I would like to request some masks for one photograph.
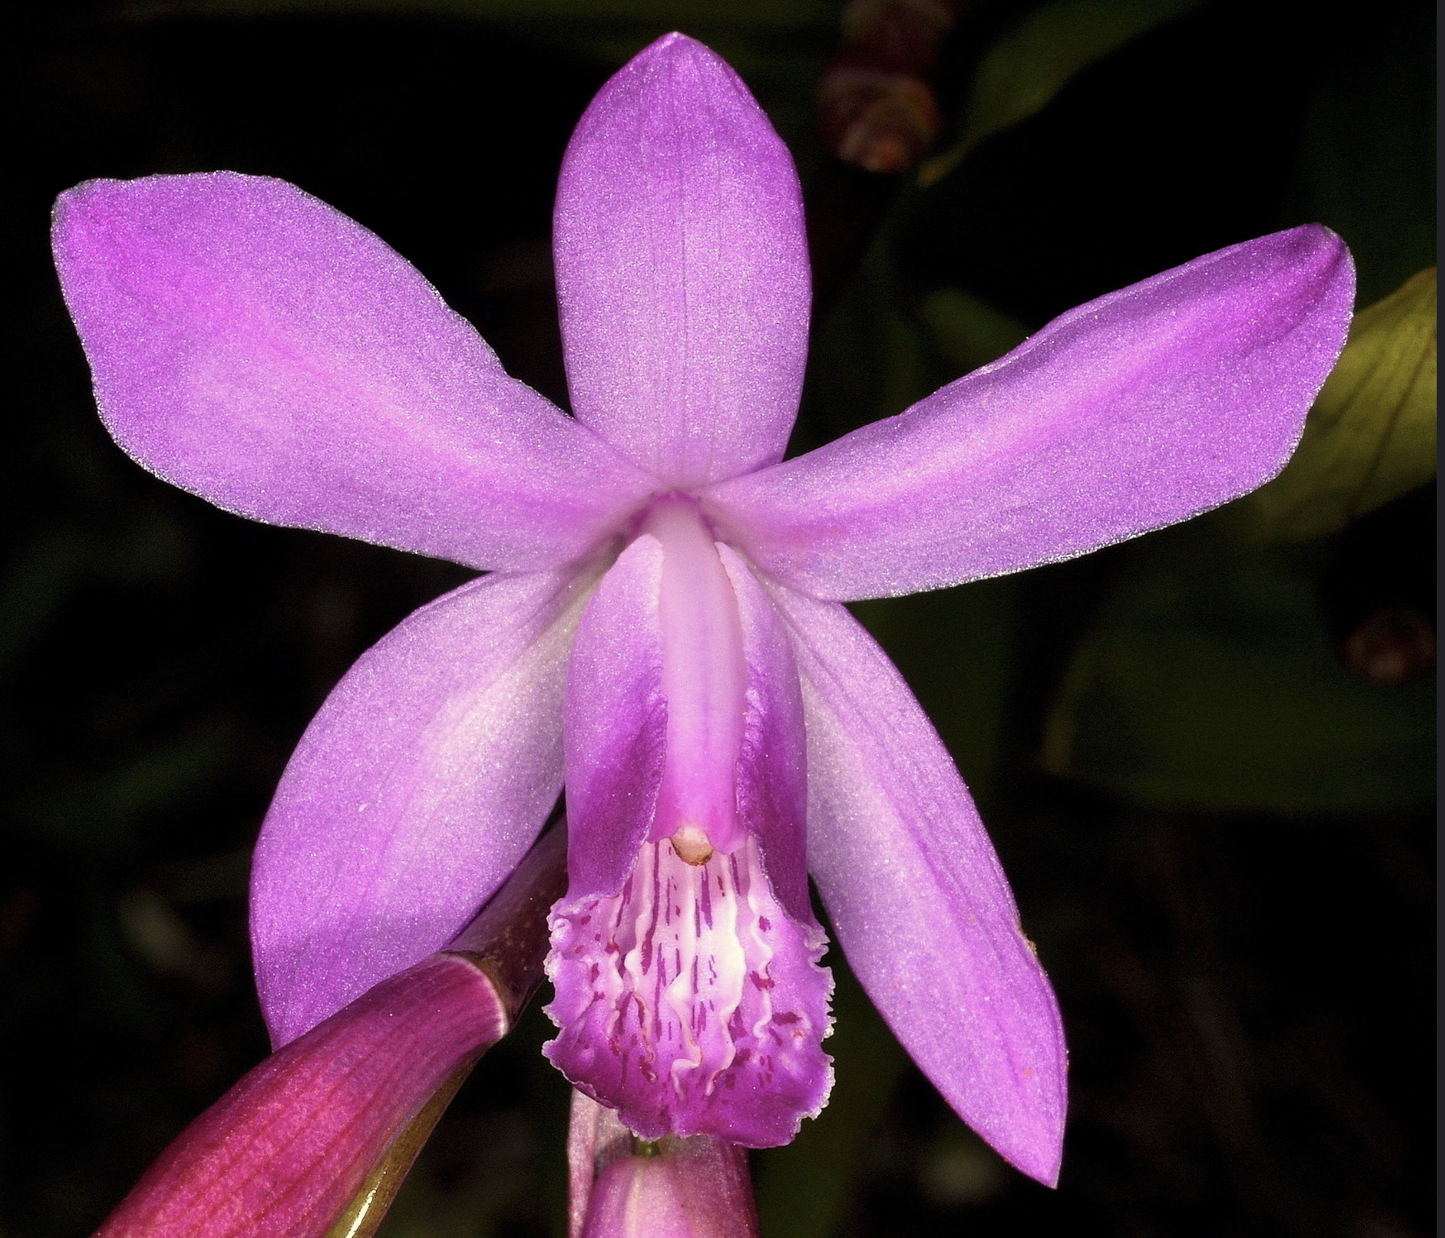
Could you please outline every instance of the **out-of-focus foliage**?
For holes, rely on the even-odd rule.
[[[1198,519],[1126,550],[1115,587],[1076,653],[1049,718],[1043,746],[1044,767],[1153,807],[1215,811],[1337,812],[1428,807],[1434,790],[1433,684],[1427,680],[1397,689],[1352,679],[1336,656],[1319,616],[1315,585],[1324,552],[1316,545],[1251,548],[1230,522],[1217,516]]]
[[[919,307],[919,318],[926,334],[945,363],[967,373],[998,358],[1023,341],[1029,333],[1023,325],[975,296],[956,288],[945,287],[935,290],[924,297]]]
[[[851,1176],[868,1152],[868,1142],[883,1121],[889,1098],[908,1060],[846,966],[835,966],[834,1031],[824,1045],[834,1060],[836,1076],[828,1106],[817,1119],[806,1123],[794,1143],[756,1158],[755,1180],[761,1232],[768,1238],[826,1238],[839,1230],[852,1190]]]
[[[1144,31],[1197,7],[1203,0],[1054,0],[1035,9],[990,47],[975,71],[957,137],[950,149],[928,161],[918,174],[925,187],[948,175],[980,142],[1037,113],[1048,104],[1077,72]]]
[[[1433,267],[1416,275],[1392,296],[1356,314],[1348,345],[1311,411],[1301,443],[1282,475],[1250,496],[1246,503],[1262,537],[1272,540],[1303,540],[1337,532],[1350,522],[1430,480],[1436,473],[1436,273]]]

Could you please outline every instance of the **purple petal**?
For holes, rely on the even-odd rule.
[[[273,523],[322,530],[490,568],[539,568],[570,561],[589,551],[651,484],[598,438],[506,373],[469,323],[450,311],[420,274],[374,235],[286,181],[222,173],[87,183],[62,195],[55,212],[54,249],[65,295],[91,363],[102,418],[121,446],[152,472],[233,512]]]
[[[899,416],[867,426],[804,457],[715,487],[704,501],[730,538],[772,575],[819,598],[849,599],[914,592],[1068,558],[1205,511],[1258,486],[1281,469],[1298,440],[1306,412],[1344,344],[1353,296],[1353,266],[1341,240],[1323,227],[1309,225],[1225,249],[1068,312],[1000,361],[958,380]]]
[[[460,957],[439,955],[387,980],[255,1068],[173,1142],[99,1230],[98,1238],[324,1238],[394,1141],[432,1098],[509,1028],[506,1008],[487,975]]]
[[[737,812],[738,767],[744,731],[748,670],[735,591],[710,530],[701,518],[696,502],[679,497],[655,503],[643,528],[662,545],[663,563],[657,609],[662,639],[661,687],[667,710],[666,756],[650,838],[670,838],[689,862],[701,863],[714,848],[729,853],[746,834]]]
[[[757,1238],[757,1220],[745,1149],[706,1136],[664,1140],[642,1156],[637,1139],[612,1110],[573,1090],[567,1146],[569,1165],[569,1238],[621,1238]]]
[[[765,592],[736,552],[706,537],[689,503],[698,541],[688,534],[688,510],[649,524],[607,572],[584,612],[570,658],[566,719],[567,798],[572,827],[569,851],[570,895],[615,894],[630,871],[642,841],[671,837],[677,824],[670,815],[680,802],[690,804],[698,821],[717,822],[726,814],[708,809],[707,798],[726,800],[728,833],[712,832],[710,844],[727,853],[748,833],[761,842],[771,885],[794,919],[811,921],[805,849],[806,789],[805,731],[797,675],[788,637]],[[707,728],[676,726],[679,715],[716,713],[717,696],[741,713],[735,729],[738,739],[724,768],[695,733]],[[687,654],[696,661],[721,660],[717,647],[735,643],[738,675],[725,666],[708,677],[695,667],[667,668]],[[662,800],[669,772],[695,784]],[[694,631],[713,639],[694,642]]]
[[[615,1111],[600,1105],[574,1088],[571,1097],[567,1150],[569,1173],[569,1205],[568,1238],[580,1238],[597,1174],[614,1161],[631,1154],[636,1142],[634,1135],[622,1123]]]
[[[566,798],[569,823],[568,873],[570,894],[615,893],[624,882],[651,827],[665,758],[667,713],[661,690],[662,638],[658,607],[664,554],[656,538],[645,535],[636,539],[609,569],[589,601],[578,626],[567,673],[565,722]]]
[[[969,796],[935,731],[893,665],[844,608],[777,588],[773,597],[793,631],[803,679],[809,750],[809,862],[849,963],[904,1046],[963,1119],[1016,1167],[1050,1185],[1057,1179],[1065,1108],[1065,1052],[1058,1011],[1050,986],[1022,932],[1012,895]]]
[[[446,944],[516,865],[554,805],[562,783],[561,714],[567,652],[586,581],[560,573],[489,577],[468,584],[412,615],[359,660],[323,705],[288,766],[258,842],[252,879],[252,936],[260,995],[275,1044],[285,1044],[383,978]]]
[[[730,548],[719,545],[719,552],[737,598],[748,675],[743,738],[737,773],[738,815],[747,831],[760,843],[769,882],[789,915],[800,924],[814,925],[808,882],[806,843],[807,797],[806,729],[798,673],[787,631],[768,597],[743,560]]]
[[[571,140],[559,183],[555,227],[556,266],[569,381],[576,416],[670,486],[685,486],[731,476],[781,459],[797,408],[806,350],[810,284],[799,187],[790,155],[739,78],[719,57],[691,39],[674,33],[657,41],[621,69],[594,99]]]

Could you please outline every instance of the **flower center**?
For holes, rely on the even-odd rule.
[[[659,607],[662,638],[661,688],[667,703],[666,754],[650,841],[669,839],[678,856],[691,865],[703,865],[715,850],[730,854],[743,840],[745,832],[738,819],[736,791],[737,768],[743,736],[747,671],[737,601],[712,537],[695,500],[675,494],[656,501],[640,530],[657,538],[664,552]]]

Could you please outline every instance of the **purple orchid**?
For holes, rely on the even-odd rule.
[[[709,1135],[752,1147],[783,1143],[826,1101],[829,974],[817,964],[826,942],[808,901],[810,871],[853,968],[907,1049],[961,1116],[1025,1173],[1055,1181],[1065,1106],[1065,1053],[1057,1008],[984,830],[945,749],[896,670],[841,603],[944,586],[1066,558],[1202,512],[1258,486],[1282,467],[1345,337],[1353,289],[1347,250],[1323,227],[1300,227],[1217,252],[1069,312],[1005,357],[893,417],[783,463],[803,375],[810,291],[800,192],[789,154],[735,73],[699,43],[671,34],[639,54],[602,89],[571,139],[556,200],[556,268],[573,417],[508,376],[478,334],[378,238],[288,183],[232,173],[89,182],[61,198],[55,248],[66,296],[91,361],[102,418],[125,450],[158,475],[242,515],[442,556],[491,573],[424,607],[368,652],[339,684],[300,743],[265,822],[253,872],[253,936],[260,995],[275,1043],[287,1044],[379,982],[442,947],[513,870],[566,786],[570,889],[553,910],[551,1058],[574,1083],[644,1137]]]

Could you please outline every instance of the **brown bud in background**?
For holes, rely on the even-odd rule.
[[[954,25],[960,5],[958,0],[852,0],[842,18],[844,36],[837,53],[820,82],[819,115],[824,141],[830,153],[847,164],[872,173],[900,174],[918,163],[938,139],[944,121],[930,80],[943,42]]]

